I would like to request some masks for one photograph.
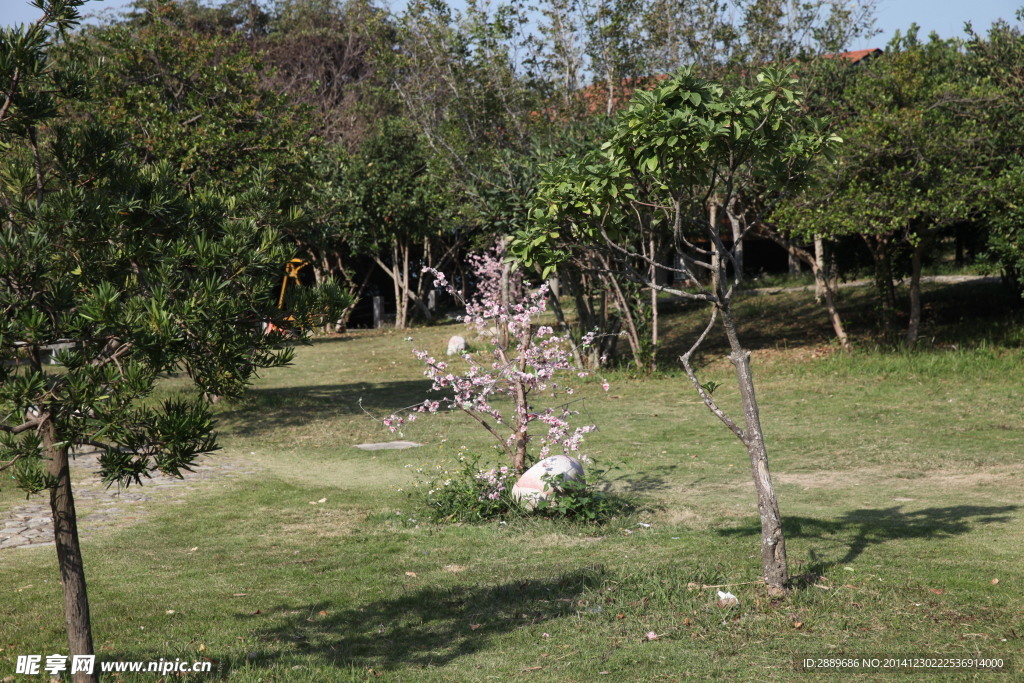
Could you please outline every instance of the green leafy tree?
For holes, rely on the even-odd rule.
[[[101,478],[110,485],[138,484],[156,472],[179,477],[199,456],[218,448],[205,395],[237,397],[259,369],[287,364],[293,355],[280,334],[263,334],[265,323],[290,324],[300,335],[346,302],[329,287],[299,293],[290,310],[277,310],[274,292],[285,263],[293,254],[274,227],[275,199],[258,180],[228,196],[209,187],[191,188],[180,166],[152,154],[141,160],[128,142],[102,122],[82,115],[79,104],[87,83],[81,74],[51,58],[55,42],[77,22],[78,0],[42,0],[43,18],[28,27],[0,31],[0,312],[0,468],[29,494],[49,492],[71,654],[93,654],[89,609],[68,462],[80,445],[100,449]],[[199,390],[192,396],[159,401],[151,398],[158,379],[171,371],[187,374]],[[53,348],[59,368],[47,367],[43,356]],[[96,680],[97,676],[78,674],[76,680]]]
[[[996,22],[983,37],[969,27],[967,49],[970,71],[975,78],[990,85],[992,89],[983,104],[986,131],[998,152],[993,161],[994,180],[992,192],[985,197],[987,204],[985,223],[988,255],[999,267],[1019,297],[1024,296],[1024,142],[1019,134],[1024,122],[1024,8],[1016,13],[1017,23]]]
[[[826,134],[824,122],[804,116],[792,69],[761,71],[754,86],[729,89],[684,70],[652,92],[637,93],[599,150],[550,166],[540,186],[532,224],[516,236],[511,252],[528,265],[539,265],[548,271],[580,249],[598,250],[609,266],[640,285],[711,305],[710,323],[681,360],[693,386],[706,405],[743,444],[750,458],[762,528],[761,556],[765,582],[775,592],[786,591],[788,572],[781,518],[768,467],[768,454],[755,393],[749,353],[740,342],[732,301],[734,286],[727,269],[735,263],[737,244],[725,245],[716,224],[714,197],[728,205],[743,178],[753,178],[765,188],[758,211],[767,211],[776,198],[800,181],[813,158],[828,152],[839,140]],[[728,342],[743,408],[743,420],[735,421],[713,399],[714,383],[700,381],[690,360],[720,319]],[[670,234],[680,265],[669,269],[642,247],[653,232],[661,230]],[[668,286],[659,277],[659,271],[670,271],[689,286]],[[758,218],[753,206],[748,215]]]
[[[310,119],[281,92],[265,88],[260,76],[266,67],[257,54],[247,48],[238,33],[198,31],[186,5],[172,0],[139,0],[130,16],[120,22],[84,29],[63,51],[68,62],[94,66],[93,98],[79,108],[124,135],[140,162],[160,160],[171,164],[190,190],[215,187],[228,195],[250,189],[257,174],[261,174],[266,195],[275,200],[284,226],[288,210],[304,193],[303,183],[308,179],[309,157],[316,144]]]
[[[319,281],[342,281],[351,295],[360,290],[345,262],[351,237],[334,218],[343,194],[338,173],[349,137],[362,139],[361,122],[352,120],[359,103],[347,101],[344,92],[362,91],[365,47],[343,38],[360,38],[351,25],[355,18],[317,2],[285,3],[268,13],[250,2],[210,8],[189,1],[139,0],[125,19],[84,30],[66,51],[67,60],[96,65],[95,96],[86,110],[123,134],[140,160],[160,159],[173,164],[190,188],[213,188],[235,196],[258,183],[265,193],[266,215],[309,263]],[[320,27],[310,26],[320,17]]]
[[[987,128],[983,110],[993,99],[992,87],[971,75],[960,41],[932,38],[926,42],[918,41],[914,29],[891,42],[888,51],[854,70],[850,69],[811,106],[836,117],[838,134],[846,141],[833,164],[820,164],[815,173],[815,182],[774,217],[791,234],[808,242],[815,233],[832,239],[853,234],[863,239],[873,258],[883,334],[895,333],[897,304],[894,282],[899,257],[910,252],[910,311],[905,342],[915,344],[921,323],[920,278],[926,253],[944,231],[955,225],[980,218],[987,208],[995,159],[1000,155],[995,138]]]
[[[430,150],[412,125],[404,119],[386,119],[379,124],[375,135],[368,137],[344,167],[344,184],[347,197],[339,217],[358,251],[368,254],[392,281],[396,304],[396,327],[405,328],[409,321],[409,306],[414,304],[425,319],[432,318],[424,296],[427,281],[419,275],[422,265],[432,266],[436,262],[430,257],[431,237],[442,231],[444,225],[445,191],[439,180],[443,176],[430,168],[431,157]],[[423,258],[421,267],[416,267],[418,259]]]

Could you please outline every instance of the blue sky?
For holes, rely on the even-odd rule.
[[[982,33],[996,20],[1001,18],[1015,24],[1015,11],[1024,5],[1024,0],[877,0],[876,25],[883,32],[873,40],[852,46],[856,49],[871,47],[884,47],[896,30],[904,31],[912,23],[917,23],[921,28],[921,37],[925,37],[933,31],[946,38],[963,35],[964,22],[971,21],[976,32]]]
[[[1024,6],[1024,0],[878,0],[877,25],[883,32],[875,39],[851,46],[856,49],[871,47],[883,47],[897,28],[903,30],[913,22],[917,22],[922,28],[922,37],[934,30],[942,37],[960,36],[965,21],[972,21],[976,30],[982,31],[1000,17],[1012,22],[1016,9]],[[27,0],[0,0],[0,24],[5,25],[30,21],[37,17],[39,11],[30,6]],[[84,7],[89,13],[109,8],[117,9],[127,6],[130,0],[93,0]]]

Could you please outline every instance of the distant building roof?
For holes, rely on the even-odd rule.
[[[878,48],[867,49],[838,53],[834,53],[822,55],[822,57],[830,59],[839,58],[854,64],[873,57],[884,52]]]
[[[638,90],[651,90],[670,77],[667,73],[652,76],[622,79],[615,88],[611,98],[612,102],[611,111],[615,112],[625,107]],[[598,81],[580,89],[575,96],[587,114],[595,114],[599,112],[608,112],[609,95],[607,81]],[[840,59],[854,65],[884,53],[878,48],[867,49],[820,55],[826,59]]]

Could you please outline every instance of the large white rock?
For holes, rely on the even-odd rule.
[[[525,507],[531,510],[535,508],[538,501],[549,497],[558,492],[557,485],[553,485],[544,481],[545,476],[559,480],[577,480],[582,481],[584,477],[584,469],[581,463],[574,458],[564,455],[553,455],[542,460],[526,471],[517,481],[512,490],[513,497]]]
[[[448,342],[447,353],[448,356],[464,354],[466,350],[466,341],[464,337],[457,335],[453,335]]]

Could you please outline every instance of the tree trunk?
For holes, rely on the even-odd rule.
[[[909,289],[910,307],[910,314],[906,338],[906,343],[908,347],[914,346],[918,338],[921,318],[921,290],[920,286],[922,266],[922,258],[925,247],[925,242],[923,238],[918,244],[913,247],[912,258],[912,271]]]
[[[405,300],[404,293],[401,286],[399,247],[396,240],[392,246],[392,271],[389,273],[392,277],[395,300],[395,327],[401,329],[405,327],[404,314],[406,305]]]
[[[560,329],[569,338],[574,361],[578,367],[589,367],[588,363],[585,363],[579,349],[577,335],[574,334],[566,319],[565,314],[558,296],[556,292],[557,284],[549,290],[549,300],[555,317]],[[558,282],[557,275],[550,280],[554,283]]]
[[[719,307],[731,350],[730,359],[735,368],[744,412],[745,427],[742,440],[750,457],[753,479],[758,499],[758,507],[761,523],[761,555],[764,579],[770,593],[778,595],[787,591],[789,581],[787,557],[780,512],[768,465],[768,459],[750,365],[750,353],[742,348],[738,338],[729,302],[725,301]]]
[[[819,304],[823,295],[826,304],[830,320],[837,338],[844,349],[849,349],[849,341],[835,303],[834,287],[830,279],[826,268],[825,249],[824,241],[819,235],[815,235],[815,251],[813,255],[805,249],[798,246],[773,230],[769,229],[765,232],[772,240],[786,249],[791,260],[795,258],[805,263],[810,267],[815,279],[816,294]]]
[[[816,281],[816,286],[820,287],[823,292],[829,316],[833,329],[842,348],[849,349],[850,345],[837,308],[835,304],[833,291],[827,277],[823,277],[823,273],[815,268],[814,274]]]
[[[433,311],[432,300],[428,298],[428,291],[427,287],[428,283],[432,285],[433,278],[423,277],[421,268],[421,273],[417,280],[417,284],[415,294],[415,299],[423,302],[428,312],[432,315]],[[432,268],[434,265],[432,255],[431,242],[429,237],[425,237],[422,242],[423,254],[423,263],[424,267]]]
[[[658,330],[658,291],[653,285],[650,289],[651,323],[651,347],[650,370],[653,372],[657,370],[657,356],[659,339]],[[652,284],[656,284],[658,272],[657,270],[656,247],[655,240],[652,235],[649,240],[650,258],[650,272],[649,276]]]
[[[60,443],[52,419],[47,419],[41,430],[47,474],[56,481],[50,491],[50,501],[55,541],[64,600],[65,621],[70,655],[94,655],[93,643],[84,569],[77,527],[77,520],[70,477],[67,445]],[[77,683],[91,683],[99,680],[99,674],[75,673],[73,680]]]
[[[634,362],[638,370],[642,370],[645,364],[643,357],[639,333],[627,299],[614,275],[603,276],[613,295],[616,307],[619,312],[619,318],[624,321],[627,340],[630,346]],[[603,263],[606,270],[610,273],[609,264]],[[603,319],[606,323],[607,316]]]
[[[606,108],[606,118],[612,118],[614,114],[614,75],[609,69],[606,73],[607,92],[608,92]]]
[[[499,293],[501,306],[507,312],[511,312],[511,263],[506,261],[502,263],[502,268],[499,283]],[[499,325],[499,342],[504,348],[508,348],[509,341],[508,334],[508,329],[506,325]],[[507,238],[501,238],[504,245]],[[504,253],[505,250],[503,246],[500,253]]]
[[[812,259],[806,259],[811,268],[815,279],[816,293],[821,292],[817,297],[819,303],[823,295],[830,320],[837,338],[844,349],[850,349],[850,344],[835,303],[834,292],[829,276],[824,255],[824,243],[820,235],[815,235],[815,252]],[[790,254],[798,253],[793,249]]]
[[[408,306],[408,300],[410,296],[409,271],[409,249],[408,244],[403,243],[400,248],[402,263],[402,279],[401,288],[403,296],[401,304],[402,316],[402,320],[401,329],[407,328],[409,311]]]
[[[740,216],[735,213],[735,206],[731,202],[726,212],[730,224],[733,240],[732,258],[734,271],[733,276],[734,283],[738,285],[743,281],[744,261],[744,250],[743,225]]]
[[[883,237],[874,237],[864,236],[873,257],[875,283],[880,309],[880,324],[883,335],[891,341],[892,334],[895,328],[896,300],[891,263],[888,247],[888,240]]]
[[[722,271],[721,264],[722,257],[719,253],[714,240],[709,240],[709,248],[712,253],[710,257],[711,275],[711,291],[719,292],[721,283],[720,272]],[[708,206],[710,230],[717,234],[718,228],[718,210],[719,206],[717,202],[713,201]]]
[[[820,303],[825,295],[825,291],[828,284],[829,275],[825,253],[825,244],[821,234],[814,234],[814,260],[815,280],[815,295],[816,301]],[[833,309],[830,305],[830,314]]]
[[[408,321],[408,303],[414,303],[427,320],[432,320],[432,315],[423,299],[413,292],[409,282],[409,272],[410,252],[407,245],[400,245],[397,241],[392,243],[392,265],[390,269],[377,255],[372,255],[373,259],[392,280],[394,288],[396,313],[395,328],[406,328]]]

